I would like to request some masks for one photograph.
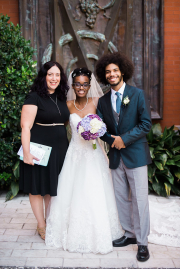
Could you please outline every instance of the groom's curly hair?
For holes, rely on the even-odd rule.
[[[107,85],[108,83],[105,76],[105,69],[107,65],[111,64],[115,64],[120,67],[119,68],[122,74],[124,74],[123,77],[123,81],[126,82],[132,77],[134,71],[134,67],[132,62],[129,60],[127,56],[121,53],[117,52],[111,54],[107,54],[103,56],[97,61],[96,66],[96,74],[102,84]]]

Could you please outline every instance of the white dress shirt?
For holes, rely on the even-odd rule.
[[[111,88],[111,98],[112,106],[114,110],[115,112],[116,110],[116,102],[117,98],[116,91]],[[124,91],[126,85],[125,81],[122,86],[118,91],[121,95],[120,96],[122,102],[122,99]]]

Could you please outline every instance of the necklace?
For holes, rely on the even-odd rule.
[[[53,102],[56,106],[61,117],[61,113],[59,108],[57,104],[57,94],[56,96],[56,103],[49,95],[49,97]]]
[[[74,105],[77,110],[80,111],[84,110],[88,103],[88,98],[87,96],[87,101],[83,109],[79,109],[77,108],[75,102],[75,98],[74,101]]]

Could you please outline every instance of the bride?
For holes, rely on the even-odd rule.
[[[111,176],[106,155],[101,146],[97,141],[97,149],[93,150],[92,141],[86,141],[81,138],[77,132],[77,124],[88,114],[96,114],[96,109],[98,98],[103,95],[102,90],[89,70],[85,68],[76,68],[73,72],[69,80],[70,89],[67,103],[70,113],[70,124],[72,132],[72,138],[66,156],[62,170],[59,176],[57,195],[51,199],[49,214],[47,220],[46,237],[45,241],[48,246],[52,246],[73,252],[89,253],[91,252],[104,254],[113,250],[112,241],[123,236],[124,232],[119,222],[118,215]]]

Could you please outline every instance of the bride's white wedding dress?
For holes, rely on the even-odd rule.
[[[65,159],[64,164],[59,177],[57,195],[56,197],[51,198],[49,214],[47,220],[46,237],[45,241],[48,246],[52,246],[73,252],[77,252],[88,253],[92,252],[105,254],[113,250],[112,241],[123,236],[124,232],[119,222],[111,175],[108,166],[108,160],[101,146],[97,141],[97,149],[94,150],[92,146],[92,141],[86,141],[77,134],[77,123],[81,120],[80,116],[75,113],[70,115],[70,124],[72,132],[72,137]]]

